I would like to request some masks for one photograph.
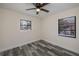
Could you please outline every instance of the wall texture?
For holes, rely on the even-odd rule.
[[[40,20],[37,18],[29,16],[19,13],[6,9],[4,9],[0,8],[0,51],[2,51],[15,47],[25,44],[31,42],[35,41],[40,39]],[[21,31],[20,28],[20,19],[22,19],[31,20],[32,22],[32,30]]]
[[[79,7],[75,8],[65,11],[63,11],[57,14],[53,15],[53,14],[49,16],[42,21],[42,33],[41,31],[42,37],[41,38],[45,40],[50,42],[51,43],[59,46],[70,50],[75,52],[79,53],[79,8],[77,8]],[[59,36],[58,35],[58,19],[60,18],[69,17],[70,16],[76,16],[76,36],[77,34],[76,38],[63,37]]]
[[[44,19],[40,20],[37,18],[30,16],[26,15],[16,12],[6,9],[4,9],[0,8],[0,51],[3,51],[8,49],[11,48],[25,44],[31,42],[35,41],[40,39],[40,38],[45,40],[53,44],[55,44],[62,47],[78,53],[79,53],[79,45],[78,47],[79,43],[79,23],[78,25],[79,21],[79,8],[75,8],[65,11],[63,11],[57,14],[53,15],[54,14],[50,15]],[[76,30],[77,28],[76,33],[77,37],[74,39],[75,38],[64,37],[58,36],[58,19],[61,18],[68,17],[71,16],[76,16]],[[31,20],[32,22],[32,30],[22,31],[20,29],[19,24],[20,26],[19,22],[20,24],[20,19],[22,19]]]

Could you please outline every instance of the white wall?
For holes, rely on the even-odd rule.
[[[79,25],[78,27],[79,19],[79,8],[75,8],[70,10],[64,11],[54,15],[53,14],[44,19],[40,20],[37,18],[30,16],[26,15],[13,11],[6,9],[4,9],[0,8],[0,51],[1,51],[11,48],[25,44],[35,41],[40,39],[40,38],[50,42],[50,43],[55,44],[64,48],[71,50],[75,52],[78,52],[79,54],[79,45],[78,47],[79,43],[79,27],[78,29]],[[67,37],[64,37],[58,36],[58,19],[61,18],[68,17],[71,16],[76,16],[77,20],[76,18],[76,27],[77,25],[76,30],[77,28],[76,32],[77,36],[76,39]],[[24,19],[31,20],[32,22],[32,30],[22,31],[21,31],[19,27],[20,19]],[[40,25],[41,23],[41,27],[40,29]]]
[[[33,17],[18,13],[18,12],[13,11],[6,9],[4,9],[0,8],[0,51],[3,51],[8,49],[11,48],[25,44],[35,41],[40,39],[40,20],[37,18]],[[19,26],[20,24],[20,19],[22,19],[31,20],[32,22],[32,30],[21,31],[19,27],[21,26]]]
[[[63,11],[57,14],[53,15],[54,14],[50,15],[42,21],[42,25],[40,26],[42,26],[42,30],[43,30],[41,34],[44,34],[42,35],[42,39],[43,39],[50,42],[51,43],[59,46],[70,50],[75,52],[79,53],[79,8],[75,8],[65,11]],[[58,19],[60,18],[69,17],[70,16],[76,16],[76,36],[77,34],[76,38],[63,37],[59,36],[58,35]]]

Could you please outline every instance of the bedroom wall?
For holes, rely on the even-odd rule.
[[[41,19],[41,20],[35,17],[30,16],[16,12],[11,10],[0,8],[0,51],[3,51],[14,47],[21,46],[21,45],[29,43],[40,39],[40,38],[47,41],[51,43],[62,47],[78,53],[79,53],[79,45],[78,47],[79,43],[79,27],[78,29],[79,25],[78,27],[79,23],[78,25],[79,21],[79,12],[78,14],[79,8],[75,8],[65,11],[63,11],[54,15],[52,15],[54,14],[50,15],[44,19]],[[76,33],[77,37],[74,39],[75,38],[64,37],[58,36],[58,19],[61,18],[68,17],[71,16],[76,16],[77,20],[76,18],[76,27],[77,25],[76,30],[77,28]],[[20,19],[21,19],[31,20],[32,22],[32,30],[22,31],[20,30],[19,25]]]
[[[40,20],[37,18],[23,14],[10,10],[6,9],[0,8],[0,51],[2,51],[12,48],[23,45],[24,44],[26,44],[40,39]],[[20,28],[20,19],[22,19],[31,20],[32,22],[32,30],[21,31]]]
[[[42,34],[41,32],[42,36],[42,40],[43,39],[51,43],[59,46],[67,49],[75,52],[79,53],[79,7],[78,7],[76,8],[75,8],[68,10],[60,12],[54,15],[52,15],[54,14],[50,15],[44,19],[43,20],[41,23],[42,23]],[[76,38],[72,38],[66,37],[58,36],[58,19],[60,18],[69,17],[70,16],[76,16]]]

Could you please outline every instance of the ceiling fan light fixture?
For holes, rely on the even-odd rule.
[[[27,9],[25,10],[35,10],[37,15],[38,14],[39,14],[40,11],[43,11],[47,13],[50,11],[46,9],[44,9],[42,8],[48,4],[49,3],[31,3],[36,7]]]
[[[39,12],[41,10],[38,8],[35,10]]]

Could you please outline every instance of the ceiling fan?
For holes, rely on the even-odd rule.
[[[36,10],[36,14],[39,14],[40,11],[43,11],[48,13],[50,11],[43,8],[43,7],[47,5],[48,4],[50,3],[32,3],[35,7],[36,8],[25,9],[28,10]]]

